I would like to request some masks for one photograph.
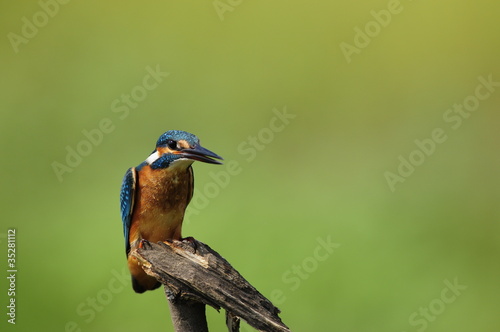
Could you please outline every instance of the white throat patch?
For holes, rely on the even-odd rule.
[[[145,160],[147,164],[151,165],[154,162],[159,159],[160,156],[158,151],[156,151],[153,153]]]
[[[186,158],[182,158],[175,160],[171,163],[169,167],[173,169],[185,169],[191,165],[194,161],[194,160]]]

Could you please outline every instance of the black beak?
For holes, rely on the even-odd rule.
[[[221,164],[223,163],[215,159],[223,160],[223,158],[213,152],[198,145],[192,148],[188,149],[184,149],[179,152],[183,155],[183,157],[203,162],[207,163],[216,164]]]

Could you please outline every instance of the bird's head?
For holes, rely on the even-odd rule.
[[[156,147],[152,154],[146,159],[146,163],[150,165],[152,169],[161,168],[165,168],[177,164],[182,164],[188,166],[194,161],[199,161],[214,164],[223,164],[216,159],[222,160],[223,158],[216,154],[204,148],[200,145],[198,137],[188,132],[176,130],[170,130],[161,135],[156,143]]]

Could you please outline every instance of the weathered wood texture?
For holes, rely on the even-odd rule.
[[[290,331],[278,316],[279,310],[250,284],[223,258],[207,245],[192,238],[188,240],[155,244],[144,241],[142,249],[138,249],[132,253],[142,264],[145,271],[156,278],[166,286],[166,292],[171,306],[179,303],[189,306],[198,303],[207,304],[217,309],[223,308],[229,313],[226,319],[228,327],[238,332],[239,321],[238,316],[253,327],[261,331],[278,332]],[[181,310],[180,316],[182,321],[192,316],[191,314],[183,315],[182,311],[191,309],[179,307],[174,310]],[[205,320],[205,313],[203,309],[202,317],[198,314],[190,319],[197,320]],[[176,329],[176,331],[204,331],[187,329]],[[188,326],[191,322],[185,322]]]

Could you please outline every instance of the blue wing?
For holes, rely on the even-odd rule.
[[[130,250],[129,237],[129,233],[134,205],[135,192],[136,188],[137,175],[134,166],[133,168],[128,169],[123,179],[121,189],[120,196],[120,200],[121,214],[125,240],[126,252],[127,256]]]

